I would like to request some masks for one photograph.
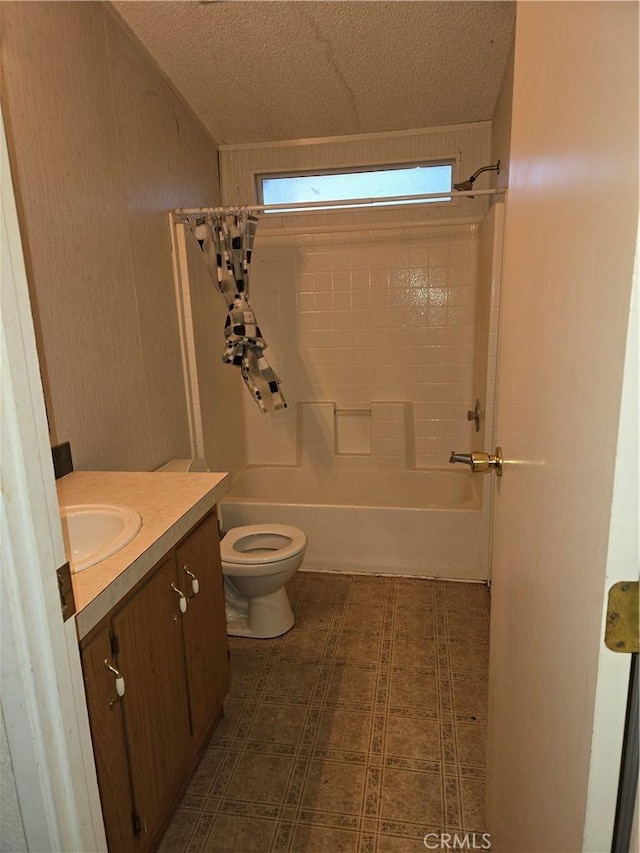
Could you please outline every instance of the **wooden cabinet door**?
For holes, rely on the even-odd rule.
[[[126,680],[127,688],[123,703],[124,719],[131,769],[134,798],[142,829],[142,839],[152,840],[172,804],[182,780],[183,769],[189,753],[189,720],[180,609],[178,595],[170,588],[176,579],[174,558],[172,554],[113,618],[112,625],[119,642],[119,667]]]
[[[229,671],[223,582],[216,517],[212,513],[201,523],[177,549],[178,585],[191,593],[192,578],[188,571],[198,579],[199,591],[190,600],[183,622],[185,653],[190,705],[192,733],[198,740],[206,734],[214,718],[220,714],[228,686]]]
[[[134,835],[133,818],[134,808],[124,727],[122,701],[116,696],[115,675],[106,668],[105,659],[114,664],[111,651],[109,626],[105,626],[81,651],[84,682],[104,821],[109,850],[119,853],[129,853],[138,849],[138,838]]]

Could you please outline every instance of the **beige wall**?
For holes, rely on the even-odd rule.
[[[216,145],[163,79],[147,56],[102,3],[0,3],[3,78],[2,95],[22,223],[24,245],[49,414],[52,443],[69,440],[77,469],[151,469],[170,457],[190,452],[166,211],[176,206],[197,206],[219,202]]]

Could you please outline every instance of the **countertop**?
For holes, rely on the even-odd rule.
[[[131,507],[142,516],[142,528],[129,544],[110,557],[71,576],[76,606],[76,620],[79,639],[84,637],[135,585],[223,496],[230,484],[230,476],[224,473],[116,472],[97,472],[75,471],[56,481],[59,505],[94,503],[111,503]]]

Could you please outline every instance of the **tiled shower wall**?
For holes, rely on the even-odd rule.
[[[268,357],[280,372],[290,409],[267,417],[260,414],[248,395],[244,394],[248,464],[294,464],[296,460],[296,402],[335,401],[337,412],[366,409],[372,401],[406,401],[413,404],[411,452],[407,461],[410,467],[446,467],[451,449],[471,447],[472,433],[466,414],[473,401],[476,294],[479,224],[439,224],[434,222],[397,228],[355,228],[306,234],[258,232],[252,264],[251,302],[269,344]],[[363,430],[361,444],[356,421],[348,452],[368,452]]]

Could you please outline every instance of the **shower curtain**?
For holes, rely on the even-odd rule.
[[[248,301],[249,293],[249,274],[252,249],[258,218],[241,209],[208,214],[196,218],[185,217],[204,255],[208,271],[212,281],[227,302],[228,310],[224,331],[226,344],[222,358],[223,362],[239,367],[244,381],[253,398],[263,414],[287,407],[282,391],[279,378],[265,357],[264,352],[267,346]]]

